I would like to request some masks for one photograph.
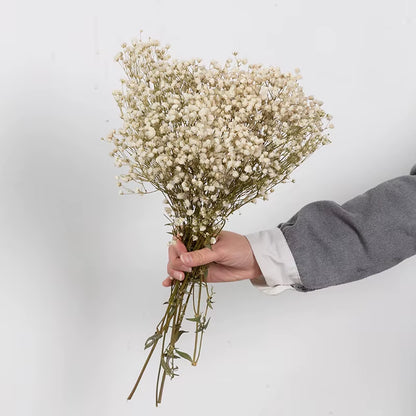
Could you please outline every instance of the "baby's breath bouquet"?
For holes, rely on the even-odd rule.
[[[297,69],[294,74],[284,73],[277,67],[264,67],[259,64],[247,65],[247,60],[238,58],[238,53],[234,51],[234,61],[228,58],[224,65],[212,60],[208,66],[201,63],[201,59],[181,60],[173,59],[168,52],[170,45],[161,46],[158,40],[141,41],[141,37],[128,44],[124,43],[115,60],[121,64],[126,76],[121,81],[121,89],[112,93],[120,109],[123,126],[107,135],[107,140],[114,144],[112,155],[118,167],[127,167],[126,171],[117,177],[121,194],[144,194],[160,190],[165,199],[165,209],[172,235],[180,239],[189,251],[211,247],[231,214],[246,204],[268,196],[277,184],[288,181],[291,172],[320,146],[330,142],[327,131],[331,117],[321,108],[323,103],[312,96],[306,96],[298,82],[301,77]],[[145,342],[145,347],[150,349],[137,381],[128,398],[131,398],[157,345],[162,344],[156,387],[156,406],[160,403],[166,377],[172,378],[177,375],[176,359],[185,359],[196,365],[200,354],[202,338],[208,324],[207,313],[213,302],[213,295],[206,283],[207,266],[200,266],[185,274],[184,281],[173,280],[165,313],[153,333]],[[192,353],[187,353],[178,348],[180,337],[189,331],[184,330],[185,319],[195,325]],[[185,317],[192,304],[193,314]],[[127,186],[128,182],[136,185],[132,188]]]

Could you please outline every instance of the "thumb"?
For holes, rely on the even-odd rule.
[[[218,256],[214,251],[208,248],[204,248],[202,249],[190,252],[184,253],[180,256],[181,261],[187,266],[192,267],[203,265],[213,262],[217,260]]]

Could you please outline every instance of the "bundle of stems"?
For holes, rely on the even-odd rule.
[[[212,246],[230,215],[246,204],[261,199],[266,200],[277,184],[289,181],[291,172],[319,147],[331,142],[326,131],[334,126],[329,122],[332,117],[321,108],[323,103],[312,96],[306,96],[298,81],[302,78],[296,68],[295,74],[284,73],[277,67],[264,67],[259,64],[247,65],[247,60],[238,58],[234,51],[235,65],[228,58],[223,66],[213,59],[207,68],[199,58],[187,61],[172,59],[168,52],[170,45],[162,47],[157,40],[132,39],[131,46],[124,43],[115,60],[121,64],[126,76],[121,79],[122,89],[113,93],[119,108],[123,126],[107,135],[107,140],[115,145],[110,154],[118,167],[127,167],[129,171],[116,177],[121,194],[145,194],[159,190],[165,198],[165,213],[172,236],[181,239],[188,251]],[[165,312],[154,333],[146,340],[145,349],[150,349],[137,381],[128,398],[132,397],[157,346],[162,343],[156,387],[156,405],[160,404],[166,377],[174,378],[177,374],[176,359],[185,359],[196,365],[200,355],[203,335],[208,325],[207,313],[213,302],[213,293],[206,284],[207,266],[199,266],[186,273],[183,282],[174,280]],[[186,332],[183,328],[184,319],[193,322],[195,326],[193,354],[188,354],[177,347],[178,340]],[[190,301],[193,306],[193,316],[184,317]],[[126,183],[136,183],[135,189],[127,188]]]
[[[191,272],[186,273],[183,281],[174,280],[171,289],[165,313],[156,328],[155,333],[146,340],[145,349],[150,348],[147,358],[141,370],[137,380],[128,398],[130,400],[134,394],[160,339],[162,344],[156,386],[156,406],[161,403],[165,380],[168,375],[172,379],[177,376],[175,359],[183,358],[189,361],[192,365],[196,367],[201,351],[203,335],[211,319],[207,319],[208,308],[212,308],[214,289],[209,290],[208,286],[205,280],[208,267],[204,265],[193,268]],[[176,345],[179,339],[183,334],[189,332],[182,329],[184,318],[195,323],[194,347],[192,355],[178,349]],[[192,242],[184,240],[185,246],[191,250],[197,250],[207,246],[202,241]],[[185,318],[187,307],[190,300],[193,308],[194,317]]]

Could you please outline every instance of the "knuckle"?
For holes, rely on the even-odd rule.
[[[172,258],[176,257],[176,252],[172,246],[170,246],[168,250],[168,253],[169,259],[174,259]]]
[[[182,269],[180,268],[184,266],[183,265],[181,261],[176,259],[172,262],[171,267],[174,269]]]
[[[203,254],[199,251],[197,251],[193,253],[192,258],[193,261],[199,263],[203,262]]]

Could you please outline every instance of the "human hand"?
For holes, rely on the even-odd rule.
[[[222,231],[217,238],[217,242],[213,245],[211,249],[205,248],[199,250],[188,252],[185,246],[179,239],[175,239],[173,244],[168,247],[169,260],[167,267],[167,272],[169,276],[162,282],[163,286],[168,287],[172,285],[173,279],[182,280],[185,278],[184,272],[190,272],[192,268],[200,265],[209,264],[206,281],[211,283],[222,282],[229,282],[255,278],[263,275],[255,258],[248,240],[245,236],[235,233],[227,231]]]

